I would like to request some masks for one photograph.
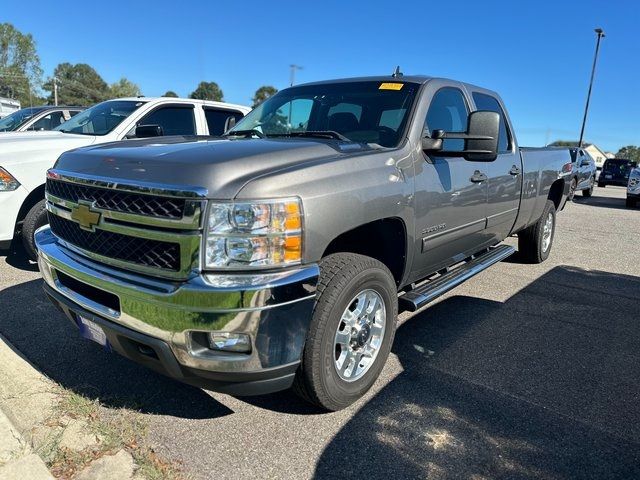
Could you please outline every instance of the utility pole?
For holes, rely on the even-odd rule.
[[[295,82],[295,74],[296,70],[302,70],[303,68],[304,67],[295,64],[291,64],[290,67],[290,86],[293,86]]]
[[[54,76],[53,78],[54,90],[54,105],[57,106],[58,106],[58,90],[57,77]]]
[[[580,135],[578,147],[583,147],[583,139],[585,127],[586,123],[592,88],[598,56],[600,43],[601,39],[605,37],[605,32],[601,28],[597,28],[594,30],[597,35],[597,39],[595,53],[592,68],[590,80],[584,114]]]

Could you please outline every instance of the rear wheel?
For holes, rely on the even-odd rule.
[[[547,200],[543,213],[538,221],[518,234],[518,248],[521,259],[529,263],[540,263],[544,261],[548,258],[552,245],[555,231],[556,215],[555,205],[551,200]]]
[[[595,179],[592,177],[590,180],[589,188],[582,190],[582,195],[587,198],[591,197],[594,191]]]
[[[303,354],[302,362],[294,383],[294,391],[304,399],[324,409],[334,411],[347,407],[367,392],[378,377],[387,359],[395,333],[397,310],[397,293],[394,278],[386,266],[373,258],[351,253],[338,253],[326,257],[320,264],[320,276],[315,307]]]
[[[35,245],[34,234],[37,229],[48,223],[46,207],[45,206],[45,200],[41,200],[32,207],[27,214],[24,220],[21,233],[22,241],[27,254],[31,260],[37,260],[37,250]]]

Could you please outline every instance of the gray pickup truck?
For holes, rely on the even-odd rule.
[[[82,148],[64,153],[47,175],[46,194],[50,225],[37,231],[36,239],[46,292],[84,336],[135,361],[183,382],[236,395],[258,394],[291,388],[310,402],[330,411],[343,408],[362,396],[378,378],[392,346],[398,310],[415,311],[472,276],[516,252],[502,240],[517,234],[520,259],[533,264],[547,259],[552,245],[557,214],[567,200],[572,166],[568,153],[557,149],[520,149],[500,97],[492,91],[449,79],[396,75],[320,82],[287,88],[261,104],[222,137],[156,138]]]

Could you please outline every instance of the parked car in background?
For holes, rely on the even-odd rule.
[[[49,131],[67,121],[75,115],[86,108],[83,107],[51,106],[28,107],[17,111],[0,120],[0,132]]]
[[[635,207],[640,201],[640,167],[636,167],[629,173],[629,181],[627,186],[626,203],[626,207]]]
[[[605,160],[602,171],[598,179],[598,187],[606,187],[607,185],[611,185],[627,187],[629,180],[629,176],[633,168],[637,167],[637,163],[627,159],[622,159],[614,158]]]
[[[596,180],[596,163],[587,151],[582,148],[571,148],[572,172],[571,185],[569,197],[572,199],[576,191],[581,191],[584,197],[591,197]]]
[[[283,89],[253,110],[221,139],[149,139],[80,148],[63,154],[47,175],[46,198],[51,224],[37,232],[38,259],[47,293],[83,335],[139,363],[187,383],[232,394],[260,394],[293,387],[306,400],[328,410],[339,410],[357,400],[373,385],[384,366],[394,338],[398,308],[414,311],[516,251],[501,241],[517,233],[520,260],[537,264],[548,258],[554,239],[557,212],[563,208],[569,191],[571,163],[568,149],[520,149],[503,102],[495,92],[457,81],[419,76],[380,76],[313,83]]]
[[[20,110],[21,106],[20,102],[17,100],[1,97],[0,98],[0,119],[16,111]]]
[[[161,135],[220,135],[252,109],[247,107],[219,102],[164,97],[158,98],[140,97],[106,101],[85,110],[51,131],[45,132],[17,132],[0,136],[0,248],[8,246],[16,234],[20,233],[27,252],[35,259],[35,247],[33,243],[33,233],[38,227],[47,223],[44,196],[46,172],[63,152],[79,147],[122,140]]]

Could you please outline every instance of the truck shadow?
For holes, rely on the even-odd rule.
[[[93,399],[98,399],[104,406],[113,408],[128,407],[146,413],[165,415],[194,419],[215,418],[233,413],[230,409],[218,402],[204,391],[169,379],[125,359],[116,354],[110,354],[94,343],[81,338],[72,323],[48,301],[42,289],[42,280],[32,280],[0,291],[0,332],[32,363],[43,373],[66,388]]]
[[[317,464],[316,477],[325,479],[339,471],[341,476],[456,479],[465,478],[640,478],[640,408],[638,389],[640,374],[640,334],[637,311],[640,278],[558,266],[503,303],[463,296],[449,298],[407,320],[398,329],[393,350],[405,370],[362,406],[326,447]]]
[[[15,239],[7,250],[0,250],[0,256],[4,256],[7,264],[15,268],[20,270],[34,272],[38,271],[37,263],[30,261],[24,248],[21,242]]]
[[[574,197],[573,201],[578,204],[582,204],[596,207],[616,209],[628,210],[625,203],[625,197],[614,197],[594,196],[589,198],[583,197],[578,194]]]

